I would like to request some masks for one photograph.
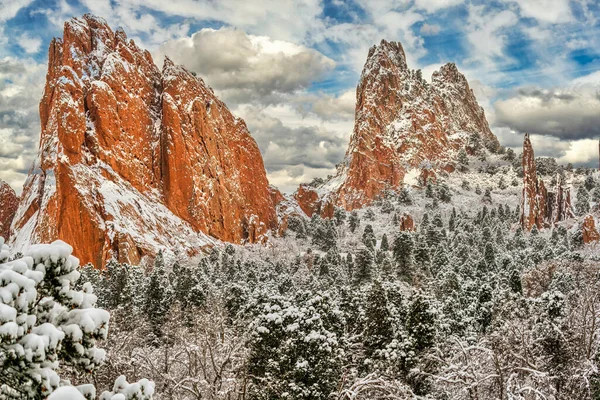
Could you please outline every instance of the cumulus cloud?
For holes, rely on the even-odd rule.
[[[465,0],[415,0],[415,4],[418,9],[423,9],[429,13],[432,13],[442,9],[462,4]]]
[[[570,7],[570,0],[508,0],[509,3],[515,3],[519,6],[521,15],[524,17],[533,18],[544,23],[564,23],[572,21],[573,17]]]
[[[518,90],[514,96],[495,103],[496,124],[507,126],[519,132],[528,132],[555,137],[564,140],[571,140],[596,138],[600,136],[600,96],[596,87],[579,88],[579,90],[569,89],[556,89],[522,88]]]
[[[293,192],[300,183],[306,182],[317,176],[322,177],[335,172],[335,166],[343,159],[351,132],[353,121],[349,120],[325,123],[316,116],[305,117],[292,107],[288,105],[279,105],[261,109],[251,106],[244,106],[234,111],[244,118],[249,127],[261,150],[270,182],[285,192]]]
[[[334,61],[315,50],[286,41],[273,40],[268,37],[251,35],[237,29],[224,27],[218,30],[204,29],[190,36],[168,41],[162,45],[156,53],[157,61],[166,55],[176,62],[182,64],[202,77],[228,102],[241,103],[256,100],[266,103],[277,101],[277,95],[292,93],[310,86],[313,81],[318,80],[335,67]]]
[[[505,29],[515,25],[518,21],[516,14],[510,10],[492,11],[488,10],[485,5],[470,5],[468,9],[469,10],[467,34],[467,38],[471,45],[471,53],[474,60],[490,66],[496,64],[494,58],[503,57],[506,43],[506,34]]]
[[[301,114],[305,116],[311,113],[324,120],[329,121],[349,120],[354,118],[356,99],[356,93],[355,89],[350,89],[336,96],[322,93],[300,96],[294,101],[298,105],[297,107]]]
[[[8,182],[18,193],[37,153],[37,143],[39,135],[39,124],[38,105],[45,76],[46,69],[45,65],[37,63],[32,60],[19,60],[7,57],[0,59],[0,179]]]
[[[34,0],[0,0],[0,22],[7,21],[15,17],[18,12],[23,8],[27,7]]]
[[[26,33],[20,35],[17,41],[18,44],[26,53],[31,54],[36,53],[40,50],[42,42],[41,37],[33,37]]]
[[[299,0],[295,1],[263,0],[259,3],[248,1],[230,0],[208,1],[184,0],[145,0],[142,5],[146,8],[161,12],[167,15],[204,20],[221,21],[226,24],[253,33],[259,32],[264,35],[290,41],[300,42],[312,32],[321,29],[325,24],[320,17],[323,11],[323,4],[321,0]],[[104,7],[107,3],[116,10],[125,9],[134,10],[139,9],[140,4],[139,0],[122,0],[116,4],[110,0],[85,0],[89,3],[101,3]]]

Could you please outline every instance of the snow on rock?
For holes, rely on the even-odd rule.
[[[302,209],[311,213],[318,209],[322,216],[330,216],[334,204],[350,210],[368,205],[386,189],[397,189],[407,182],[413,183],[420,173],[414,171],[425,161],[435,169],[453,170],[457,151],[467,145],[471,135],[478,135],[485,146],[493,150],[499,147],[498,141],[490,129],[483,110],[478,104],[466,78],[459,72],[454,64],[447,64],[434,73],[430,84],[421,77],[421,72],[408,69],[404,51],[400,43],[382,40],[380,45],[371,47],[357,89],[355,125],[345,157],[333,179],[336,183],[333,188],[328,182],[311,192],[301,185],[295,197]]]
[[[10,227],[18,207],[19,199],[14,190],[4,181],[0,180],[0,236],[9,239],[10,235]]]
[[[39,156],[26,181],[21,200],[11,227],[14,251],[27,251],[29,245],[61,239],[71,243],[82,262],[102,267],[108,259],[137,264],[161,250],[170,249],[191,254],[214,243],[213,238],[238,243],[263,241],[269,230],[277,227],[277,216],[259,149],[243,121],[235,117],[202,80],[167,59],[161,72],[155,65],[149,52],[138,47],[120,30],[113,32],[102,18],[87,15],[65,22],[63,39],[53,39],[50,45],[47,81],[40,105],[41,133]],[[0,212],[0,236],[6,223]]]
[[[584,219],[582,224],[582,228],[583,242],[587,244],[592,242],[596,242],[600,240],[600,235],[597,230],[594,217],[591,215],[587,215]]]
[[[534,152],[528,134],[526,134],[524,138],[522,161],[523,171],[523,185],[521,201],[521,211],[520,222],[524,230],[530,231],[534,225],[539,229],[547,227],[575,216],[572,209],[570,194],[570,188],[566,187],[560,175],[557,176],[557,182],[554,192],[548,192],[543,180],[537,175]]]

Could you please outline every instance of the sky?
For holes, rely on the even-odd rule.
[[[530,132],[536,156],[555,156],[561,164],[597,166],[600,131],[600,3],[596,0],[509,0],[489,1],[445,0],[218,0],[0,0],[0,179],[7,181],[19,193],[37,154],[40,129],[38,107],[45,80],[48,46],[52,37],[61,37],[64,20],[90,12],[105,19],[114,30],[121,26],[138,45],[149,50],[160,67],[166,55],[201,76],[236,115],[244,118],[262,153],[270,182],[284,191],[292,193],[299,184],[334,173],[336,164],[342,161],[353,128],[355,90],[369,47],[383,39],[402,42],[410,69],[422,69],[425,79],[446,62],[453,62],[464,73],[501,144],[520,151],[524,132]]]

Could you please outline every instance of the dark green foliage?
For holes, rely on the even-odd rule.
[[[389,250],[389,246],[388,239],[386,234],[383,234],[380,245],[380,250],[384,251],[388,251]]]
[[[373,271],[372,272],[374,258],[372,252],[368,249],[362,249],[358,251],[355,257],[355,267],[353,276],[353,280],[355,284],[362,284],[371,280]]]
[[[366,247],[372,251],[374,250],[376,243],[376,238],[373,229],[372,225],[368,224],[367,224],[364,229],[362,237],[362,242]]]
[[[354,233],[356,230],[360,225],[360,220],[357,211],[355,211],[355,210],[351,212],[349,219],[349,227],[351,232]]]

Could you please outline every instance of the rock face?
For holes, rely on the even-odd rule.
[[[524,230],[529,231],[535,225],[540,229],[544,227],[544,223],[547,215],[546,203],[548,195],[543,181],[537,176],[534,153],[528,134],[526,134],[524,140],[522,157],[523,175],[523,185],[521,203],[520,207],[521,211],[520,221]]]
[[[565,184],[561,176],[557,174],[557,182],[554,192],[548,192],[542,179],[538,177],[535,164],[534,152],[528,134],[526,134],[524,139],[522,160],[523,172],[523,185],[521,202],[520,206],[521,210],[520,223],[524,230],[529,231],[535,225],[539,229],[549,226],[561,221],[574,217],[571,204],[570,193],[570,189]]]
[[[415,231],[416,227],[413,219],[411,215],[407,213],[405,213],[400,217],[399,222],[400,231]]]
[[[86,15],[65,22],[63,38],[51,41],[46,85],[40,105],[41,137],[38,162],[29,174],[13,226],[15,247],[61,239],[73,245],[82,262],[92,262],[99,266],[112,257],[132,263],[165,247],[189,252],[213,241],[209,236],[230,242],[261,241],[269,229],[276,227],[277,218],[261,155],[243,120],[236,118],[201,79],[166,59],[161,72],[154,63],[149,52],[141,49],[120,30],[113,32],[102,19]]]
[[[336,175],[318,191],[325,194],[318,200],[324,204],[332,203],[350,210],[369,204],[385,189],[399,189],[410,169],[446,169],[453,162],[459,149],[468,146],[473,140],[493,150],[499,147],[498,140],[490,130],[482,108],[478,104],[466,78],[459,72],[454,64],[446,64],[433,74],[431,84],[422,79],[420,71],[410,70],[407,65],[404,51],[400,43],[383,41],[379,45],[371,48],[357,88],[356,99],[355,124],[346,155]]]
[[[547,215],[550,216],[552,223],[556,223],[570,218],[574,218],[575,216],[572,208],[570,192],[570,188],[566,187],[565,186],[564,180],[560,174],[557,174],[556,180],[557,182],[555,190],[551,195],[553,201],[548,201],[548,205],[552,208],[548,210]]]
[[[14,190],[4,181],[0,180],[0,236],[7,240],[10,238],[10,227],[18,206],[19,200]]]
[[[594,217],[591,215],[587,215],[584,220],[582,225],[582,229],[583,241],[586,244],[600,240],[600,235],[596,229]]]

